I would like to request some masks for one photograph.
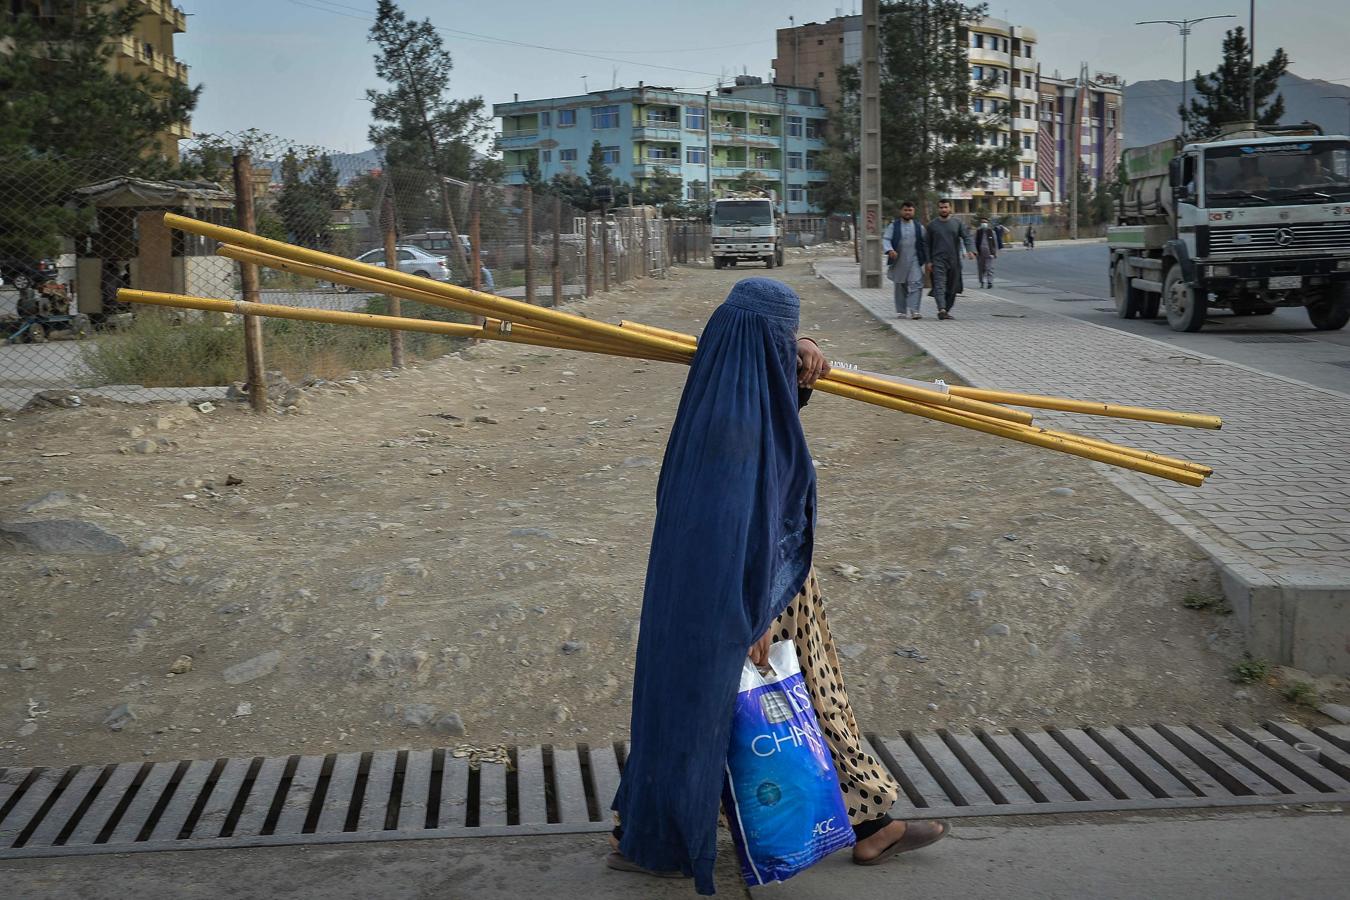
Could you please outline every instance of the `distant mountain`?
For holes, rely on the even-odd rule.
[[[1180,104],[1181,85],[1177,81],[1161,79],[1138,82],[1125,87],[1124,146],[1130,147],[1147,145],[1177,135],[1180,129],[1180,119],[1177,111]],[[1313,79],[1306,79],[1289,72],[1280,80],[1279,90],[1284,96],[1286,110],[1283,123],[1310,121],[1319,124],[1329,133],[1346,133],[1349,128],[1347,101],[1323,99],[1327,96],[1350,99],[1350,86]]]

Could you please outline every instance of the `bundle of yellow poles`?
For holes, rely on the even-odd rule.
[[[124,289],[117,293],[120,301],[220,312],[495,340],[675,363],[690,363],[697,347],[696,337],[625,320],[617,325],[403,273],[167,212],[163,218],[168,227],[218,241],[218,254],[238,261],[472,314],[485,320],[481,326],[402,317],[326,310]],[[1223,422],[1214,416],[958,386],[942,390],[835,367],[814,385],[818,390],[1198,487],[1213,470],[1200,464],[1034,425],[1032,415],[1010,406],[1057,410],[1164,424],[1217,429]]]

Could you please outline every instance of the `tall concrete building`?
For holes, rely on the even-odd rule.
[[[527,167],[534,164],[545,181],[559,174],[587,175],[589,155],[596,140],[600,143],[604,161],[617,180],[640,185],[664,170],[681,178],[687,199],[706,199],[709,184],[714,197],[724,194],[732,181],[747,173],[786,199],[786,215],[798,221],[819,215],[811,194],[829,178],[818,160],[825,148],[824,131],[827,114],[814,89],[764,83],[756,77],[740,76],[736,84],[706,94],[642,85],[573,96],[493,104],[493,114],[502,123],[497,142],[506,166],[508,183],[523,184]]]
[[[977,86],[971,95],[972,111],[1002,120],[982,140],[992,146],[1017,148],[1016,160],[1012,168],[996,170],[970,189],[948,190],[959,213],[983,209],[999,215],[1035,214],[1050,201],[1040,182],[1040,50],[1035,30],[988,16],[962,29],[972,80]],[[823,23],[813,23],[777,30],[777,54],[773,63],[777,79],[814,86],[820,94],[822,104],[831,107],[840,95],[837,72],[840,65],[856,65],[861,57],[861,16],[838,16]],[[993,88],[985,89],[982,84],[992,78]]]
[[[119,39],[114,45],[108,64],[109,70],[132,76],[147,75],[152,84],[188,83],[188,67],[175,57],[174,36],[187,30],[187,15],[168,0],[37,0],[5,0],[0,6],[0,15],[28,15],[37,18],[54,18],[62,15],[79,14],[82,8],[101,5],[105,7],[138,7],[142,13],[132,33]],[[177,159],[177,140],[191,137],[191,130],[186,122],[158,134],[158,149],[167,157]],[[23,48],[0,48],[0,52],[22,52]]]
[[[1123,129],[1123,83],[1118,75],[1098,71],[1092,78],[1085,68],[1076,79],[1064,77],[1057,71],[1052,75],[1041,74],[1039,107],[1040,133],[1038,138],[1037,176],[1044,204],[1058,205],[1068,201],[1071,184],[1073,162],[1075,158],[1093,186],[1103,179],[1110,181],[1116,177],[1116,167],[1121,154]]]

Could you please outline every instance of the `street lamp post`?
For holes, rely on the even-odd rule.
[[[1236,17],[1231,14],[1224,14],[1191,19],[1175,20],[1148,20],[1134,23],[1138,25],[1149,24],[1169,24],[1176,27],[1182,39],[1182,70],[1181,135],[1184,141],[1186,135],[1186,124],[1185,113],[1187,101],[1188,70],[1187,65],[1187,41],[1193,25],[1208,20]]]

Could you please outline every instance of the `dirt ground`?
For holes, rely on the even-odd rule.
[[[627,734],[632,659],[659,464],[685,372],[681,366],[489,344],[415,368],[314,386],[293,413],[256,418],[234,403],[203,414],[188,406],[57,409],[5,418],[0,431],[0,521],[83,520],[119,537],[126,549],[96,556],[0,550],[0,765],[83,763],[404,747],[611,740]],[[1220,595],[1211,566],[1080,460],[818,394],[802,414],[821,480],[817,560],[854,707],[865,730],[884,734],[953,724],[989,726],[1246,719],[1301,713],[1265,684],[1242,688],[1227,678],[1241,651],[1231,618],[1183,608],[1182,598]],[[943,377],[942,369],[813,275],[800,254],[773,274],[801,292],[803,333],[818,337],[830,356],[917,378]],[[687,268],[570,307],[603,319],[629,318],[694,332],[744,271]],[[22,508],[52,491],[65,492],[31,511]]]

